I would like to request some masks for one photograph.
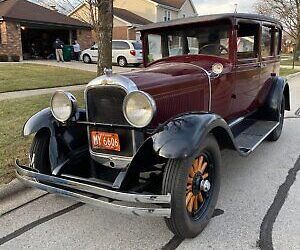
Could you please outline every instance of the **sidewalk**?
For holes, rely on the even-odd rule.
[[[97,71],[97,64],[88,64],[81,62],[75,61],[67,62],[63,62],[65,63],[59,62],[59,63],[54,60],[24,60],[22,63],[36,64],[43,65],[53,66],[67,68],[82,70],[86,71],[95,72]],[[133,69],[138,69],[135,67],[124,67],[124,68],[117,66],[113,66],[113,72],[122,73],[120,72],[125,72],[129,71]]]

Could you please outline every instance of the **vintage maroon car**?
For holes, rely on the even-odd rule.
[[[247,156],[266,139],[274,142],[280,137],[284,119],[284,112],[290,108],[289,87],[285,79],[279,76],[282,25],[276,20],[262,16],[246,14],[223,14],[188,18],[148,25],[141,28],[144,51],[144,69],[122,74],[113,74],[110,70],[106,70],[104,75],[95,79],[88,84],[85,90],[85,109],[77,108],[76,100],[72,94],[58,90],[53,96],[49,107],[31,117],[26,123],[23,132],[25,136],[35,133],[30,153],[30,166],[23,166],[17,162],[17,174],[20,179],[33,186],[47,191],[69,197],[79,201],[135,215],[149,215],[165,217],[166,223],[172,232],[182,237],[194,237],[204,229],[214,212],[220,187],[221,149],[227,148],[235,150],[242,156]]]

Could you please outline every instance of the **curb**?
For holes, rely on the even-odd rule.
[[[287,80],[289,80],[295,77],[300,75],[300,72],[296,72],[298,73],[291,74],[287,76],[286,77]]]
[[[5,184],[0,186],[0,200],[4,200],[4,198],[12,195],[25,190],[29,188],[27,187],[23,184],[17,179],[15,179],[10,182],[11,183]]]

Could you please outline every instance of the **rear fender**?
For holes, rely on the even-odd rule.
[[[25,124],[23,128],[23,136],[29,136],[29,135],[45,131],[45,130],[49,132],[50,136],[49,149],[49,158],[51,166],[52,171],[58,167],[65,162],[68,158],[68,154],[74,150],[81,148],[85,146],[88,147],[86,127],[78,125],[61,125],[53,116],[51,112],[50,108],[46,108],[32,116]],[[75,115],[76,119],[85,120],[85,110],[79,109]]]
[[[290,110],[290,94],[289,87],[288,83],[286,79],[281,77],[275,77],[274,76],[272,85],[270,89],[264,106],[262,110],[261,115],[265,117],[262,118],[269,120],[274,120],[276,121],[280,118],[278,117],[281,104],[282,97],[284,96],[285,98],[285,108],[286,110]]]

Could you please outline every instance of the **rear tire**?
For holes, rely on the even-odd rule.
[[[164,195],[165,194],[171,193],[171,218],[166,218],[165,220],[168,227],[174,234],[184,238],[192,238],[197,236],[205,228],[213,214],[217,202],[220,186],[220,168],[221,158],[219,146],[214,136],[209,135],[205,140],[201,147],[198,155],[194,161],[193,166],[189,167],[183,166],[183,161],[170,159],[168,162],[164,172],[163,185],[162,190]],[[204,192],[204,186],[201,187],[202,181],[206,181],[207,179],[211,186],[208,191]],[[198,171],[200,170],[206,161],[208,166],[202,171]],[[192,213],[190,210],[190,206],[188,204],[192,201]],[[199,164],[200,160],[202,156],[201,165]],[[202,196],[202,203],[200,200]],[[194,166],[200,166],[199,168]],[[194,177],[190,177],[194,174]]]
[[[268,136],[267,140],[272,141],[276,141],[280,138],[282,131],[284,122],[285,106],[285,99],[283,95],[280,107],[279,117],[279,121],[280,123],[276,129]]]
[[[29,153],[30,161],[30,166],[38,171],[43,174],[51,174],[51,169],[49,157],[49,148],[50,136],[48,132],[44,131],[39,131],[35,136],[31,145]]]
[[[127,59],[125,57],[121,56],[118,58],[118,65],[121,67],[126,67],[128,63],[127,64]]]

